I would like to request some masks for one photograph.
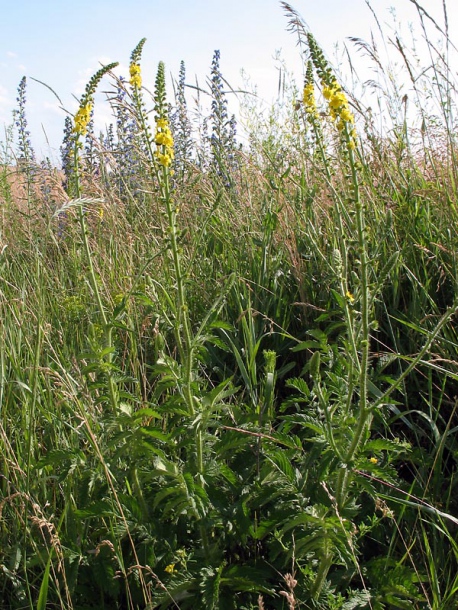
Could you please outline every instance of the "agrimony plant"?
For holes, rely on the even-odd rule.
[[[81,138],[87,134],[92,113],[96,89],[103,76],[116,67],[119,63],[112,63],[101,68],[90,80],[80,101],[78,109],[74,117],[74,124],[72,132],[72,143],[73,165],[71,172],[71,180],[68,186],[69,190],[69,195],[73,197],[72,205],[76,205],[78,210],[78,217],[81,237],[88,265],[89,279],[96,301],[104,336],[104,347],[99,362],[103,372],[107,377],[109,401],[114,413],[117,409],[118,399],[116,384],[113,377],[113,358],[114,350],[112,333],[114,328],[109,320],[103,303],[98,281],[95,271],[88,236],[88,228],[86,220],[85,202],[82,198],[82,187],[81,152],[83,145]]]

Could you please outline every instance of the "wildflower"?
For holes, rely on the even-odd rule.
[[[30,161],[35,161],[35,157],[30,138],[30,133],[27,128],[27,122],[25,109],[26,101],[26,77],[24,76],[21,80],[18,89],[18,97],[16,98],[19,106],[19,110],[13,111],[16,119],[15,122],[18,129],[20,158],[25,161],[26,168],[28,168]]]
[[[156,119],[156,129],[155,142],[158,148],[155,154],[159,164],[165,167],[169,167],[172,163],[174,156],[173,146],[174,142],[167,118],[165,117],[160,117]]]
[[[155,117],[156,125],[156,131],[154,139],[157,148],[155,154],[158,164],[166,168],[170,167],[174,158],[174,141],[167,116],[166,106],[165,83],[164,64],[160,61],[158,69],[155,86],[155,109],[158,115]]]
[[[306,33],[311,58],[311,62],[316,70],[321,82],[323,98],[327,101],[331,118],[335,123],[337,128],[342,134],[343,138],[350,151],[355,149],[357,137],[356,131],[353,127],[355,120],[346,95],[337,81],[322,52],[311,33]],[[309,78],[306,82],[310,82]]]
[[[346,107],[344,107],[341,112],[340,115],[341,120],[352,123],[354,122],[354,118],[353,115],[350,110]]]
[[[309,83],[305,85],[303,93],[303,102],[307,113],[312,115],[316,115],[317,105],[314,92],[314,87],[313,83],[309,82]]]
[[[156,133],[155,142],[158,145],[162,145],[170,149],[173,145],[173,137],[171,132],[169,128],[167,127],[166,127]]]
[[[166,573],[173,574],[175,571],[175,564],[168,564],[164,569]]]
[[[81,104],[74,118],[74,127],[73,132],[78,135],[85,135],[87,132],[87,127],[90,121],[91,117],[91,113],[93,105],[90,100],[86,100],[85,102]]]
[[[304,88],[303,98],[306,111],[312,113],[316,110],[315,89],[312,83],[307,83]]]
[[[137,88],[141,88],[142,84],[141,69],[139,64],[134,62],[130,64],[129,72],[130,74],[130,81],[131,86]]]
[[[350,303],[351,304],[353,304],[355,300],[354,295],[349,291],[346,292],[346,297]]]
[[[77,138],[81,135],[85,135],[87,132],[88,125],[91,119],[91,114],[93,106],[93,97],[97,87],[104,75],[118,65],[117,63],[110,63],[97,71],[91,78],[86,87],[84,95],[81,99],[79,108],[74,118],[74,125],[73,132],[76,134]]]
[[[173,155],[169,153],[161,153],[158,151],[156,151],[156,157],[159,164],[165,167],[169,167],[172,163],[173,159]]]
[[[323,97],[327,100],[329,100],[330,99],[332,94],[332,90],[330,87],[324,86],[323,91]]]
[[[167,128],[169,124],[167,119],[165,118],[158,118],[156,122],[157,129],[158,128],[163,129]]]
[[[378,459],[374,457],[372,457],[368,460],[373,464],[377,464],[378,463]]]

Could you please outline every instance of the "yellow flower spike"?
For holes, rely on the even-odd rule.
[[[175,573],[175,564],[168,564],[164,569],[167,573],[171,574]]]
[[[142,84],[141,69],[139,64],[135,63],[131,63],[129,68],[130,78],[130,82],[131,86],[138,88],[141,88]]]
[[[74,127],[73,132],[79,135],[85,135],[87,132],[87,127],[91,117],[91,113],[93,106],[90,101],[86,101],[86,103],[80,106],[74,118]]]
[[[305,108],[306,113],[315,116],[317,115],[317,103],[315,97],[314,86],[312,82],[306,84],[304,88],[303,95],[303,101]]]
[[[159,164],[167,168],[171,166],[174,156],[173,148],[174,142],[172,133],[170,129],[168,120],[164,117],[160,117],[156,119],[156,132],[154,140],[158,148],[155,153],[156,158]]]

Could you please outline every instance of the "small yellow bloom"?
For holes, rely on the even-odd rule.
[[[341,92],[337,92],[332,95],[329,101],[329,103],[330,107],[335,109],[344,108],[346,107],[348,103],[345,94]]]
[[[156,122],[157,128],[163,129],[167,128],[169,124],[167,119],[165,118],[158,118]]]
[[[378,459],[374,457],[372,457],[368,460],[373,464],[377,464],[378,463]]]
[[[169,564],[164,568],[165,572],[170,573],[168,574],[173,574],[175,571],[175,564]]]
[[[138,88],[141,88],[142,84],[141,69],[139,64],[133,63],[130,66],[129,70],[130,76],[131,77],[129,83],[130,81],[131,86]]]
[[[172,163],[173,158],[171,153],[161,153],[157,151],[156,153],[156,157],[158,161],[159,164],[165,167],[169,167]]]
[[[155,143],[159,145],[163,145],[170,148],[173,147],[173,138],[171,132],[169,128],[164,128],[162,131],[157,133],[155,137]]]
[[[354,118],[352,112],[347,108],[343,108],[341,112],[340,111],[340,116],[343,121],[354,123]]]
[[[346,292],[346,297],[350,303],[351,304],[353,304],[355,300],[355,299],[351,292],[349,291]]]

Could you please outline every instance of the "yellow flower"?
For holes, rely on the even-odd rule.
[[[83,105],[81,105],[76,114],[74,118],[74,124],[75,122],[73,132],[79,135],[85,135],[87,132],[87,126],[89,122],[91,117],[91,113],[93,105],[89,100]]]
[[[166,128],[162,131],[157,133],[155,137],[155,143],[159,145],[163,145],[171,148],[173,145],[173,138],[170,129]]]
[[[350,303],[351,304],[353,304],[355,300],[355,299],[351,292],[347,290],[346,295],[346,297]]]
[[[165,167],[168,167],[172,164],[173,156],[171,153],[161,153],[157,151],[156,152],[156,157],[158,161],[159,164]]]
[[[344,93],[340,92],[335,92],[331,97],[329,101],[329,106],[332,108],[336,109],[336,110],[342,107],[346,107],[347,103],[348,105],[347,99]]]
[[[133,63],[130,66],[129,70],[130,76],[131,77],[129,83],[130,81],[131,86],[138,88],[141,88],[142,84],[141,69],[139,64]]]
[[[156,119],[156,129],[155,142],[158,148],[155,154],[159,164],[165,167],[169,167],[172,163],[174,156],[173,146],[174,142],[167,118],[162,117]]]
[[[343,108],[341,112],[340,111],[340,116],[341,120],[352,123],[354,122],[354,118],[352,112],[348,109],[350,108]]]
[[[173,574],[175,571],[175,564],[169,564],[164,568],[165,572],[170,573],[168,574]]]
[[[378,459],[374,457],[372,457],[368,460],[373,464],[377,464],[378,463]]]

